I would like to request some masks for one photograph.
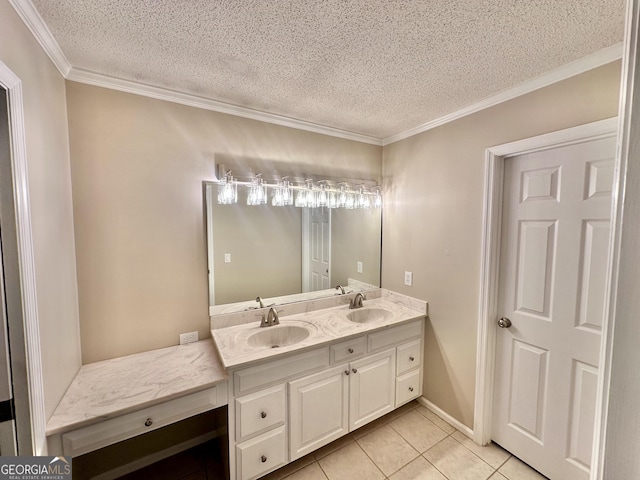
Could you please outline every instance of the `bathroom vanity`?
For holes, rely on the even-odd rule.
[[[380,298],[370,298],[361,309],[350,309],[347,303],[352,295],[334,301],[343,303],[333,307],[313,310],[313,303],[307,304],[305,312],[282,317],[279,325],[260,328],[261,311],[251,313],[257,319],[252,322],[219,329],[213,328],[212,335],[229,376],[229,443],[231,480],[249,480],[257,478],[305,455],[372,421],[421,395],[423,336],[426,303],[386,291],[379,291]]]
[[[427,303],[378,288],[368,293],[362,308],[348,308],[354,293],[278,306],[279,324],[260,328],[262,317],[269,313],[269,307],[211,317],[212,340],[151,351],[83,366],[47,424],[49,454],[75,457],[143,434],[224,405],[228,406],[228,429],[209,433],[213,437],[228,433],[230,480],[250,480],[260,477],[325,445],[420,396],[422,391],[422,362],[424,322],[427,312]],[[136,465],[125,465],[116,473],[125,474]],[[145,466],[144,458],[137,466]]]

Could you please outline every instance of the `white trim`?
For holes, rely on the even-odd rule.
[[[25,137],[23,98],[21,80],[0,60],[0,85],[7,89],[8,97],[11,151],[18,251],[19,259],[23,317],[26,348],[27,378],[29,389],[33,454],[38,455],[46,454],[47,450],[43,376],[40,343],[35,272],[28,183],[27,157]]]
[[[385,146],[437,127],[526,94],[612,62],[622,58],[622,43],[604,49],[582,58],[559,67],[545,74],[527,81],[521,84],[463,108],[418,126],[383,139],[382,145]]]
[[[351,132],[298,119],[252,109],[198,96],[113,77],[72,67],[66,78],[69,80],[139,95],[152,98],[245,118],[282,126],[378,146],[382,146],[382,140],[377,137]]]
[[[423,396],[416,399],[420,404],[424,406],[435,414],[443,420],[471,439],[474,439],[474,434],[473,430],[456,419],[444,411],[428,400]]]
[[[207,248],[208,280],[209,302],[209,312],[211,316],[211,307],[216,305],[215,300],[215,281],[214,268],[215,264],[214,253],[214,246],[213,237],[214,233],[213,228],[213,216],[214,188],[214,184],[210,183],[205,183],[206,214]]]
[[[508,157],[582,142],[588,140],[615,136],[618,128],[618,118],[611,118],[601,121],[489,148],[486,152],[482,244],[480,274],[480,298],[477,343],[476,376],[476,387],[474,407],[474,441],[482,445],[489,443],[491,439],[491,425],[494,369],[495,369],[495,344],[497,308],[502,200],[504,160]],[[603,321],[603,329],[608,320],[606,317]]]
[[[596,414],[592,457],[591,480],[604,480],[605,457],[614,457],[607,452],[606,435],[606,428],[608,424],[609,400],[617,303],[622,240],[624,200],[626,188],[629,154],[632,141],[636,141],[632,135],[632,123],[638,115],[633,109],[634,82],[637,68],[640,4],[637,0],[628,0],[626,6],[625,36],[619,106],[620,113],[613,194],[609,259],[608,267],[610,275],[605,307],[605,322],[602,328],[602,344],[600,358],[600,370],[596,402]]]
[[[20,17],[23,22],[33,35],[48,56],[64,78],[68,75],[72,67],[61,48],[44,21],[30,0],[9,0],[9,2]]]
[[[311,270],[310,261],[311,249],[310,245],[311,239],[311,213],[309,208],[303,208],[302,211],[302,283],[302,293],[310,292],[311,290],[310,274]]]

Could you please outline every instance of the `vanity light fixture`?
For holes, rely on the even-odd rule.
[[[264,180],[261,173],[252,176],[250,181],[239,181],[233,177],[230,170],[226,170],[218,182],[218,204],[236,204],[238,197],[238,185],[247,188],[247,205],[253,206],[266,204],[268,200],[268,189],[272,189],[271,205],[276,206],[292,206],[307,208],[325,207],[332,209],[336,208],[357,209],[381,208],[383,203],[381,191],[381,186],[377,185],[370,190],[363,184],[357,184],[357,190],[352,190],[347,182],[338,182],[323,179],[316,182],[312,179],[304,180],[304,184],[294,185],[289,182],[289,177],[285,176],[271,184]]]

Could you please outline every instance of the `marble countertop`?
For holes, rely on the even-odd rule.
[[[185,345],[169,347],[84,365],[78,373],[47,423],[47,435],[68,431],[95,423],[208,388],[216,384],[227,380],[225,369],[221,364],[214,345],[210,339]]]
[[[391,292],[385,292],[382,297],[365,301],[362,310],[377,308],[391,312],[390,318],[368,323],[358,323],[350,321],[346,316],[351,311],[348,305],[344,305],[301,313],[280,318],[280,325],[262,328],[259,325],[259,319],[251,323],[212,330],[212,336],[220,354],[223,365],[227,369],[237,367],[295,351],[299,351],[370,332],[380,330],[426,316],[428,307],[425,302]],[[288,325],[299,326],[309,330],[309,336],[303,340],[291,345],[283,345],[278,348],[267,346],[258,347],[249,345],[248,338],[253,335],[271,329],[275,331]]]

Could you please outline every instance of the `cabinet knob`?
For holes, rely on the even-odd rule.
[[[353,368],[352,371],[354,374],[357,373],[357,369],[355,368]]]
[[[153,422],[152,418],[147,418],[144,424],[144,425],[148,427],[152,425],[153,423]]]
[[[414,356],[410,356],[409,359],[412,363],[415,359]]]
[[[414,388],[413,387],[409,387],[409,391],[412,392],[414,391]]]
[[[349,370],[345,370],[344,372],[346,376],[347,374],[347,377],[350,373]]]
[[[261,458],[261,462],[264,463],[267,461],[267,457],[264,455],[262,455]]]
[[[352,354],[354,352],[353,348],[348,348],[348,353]]]
[[[267,413],[265,411],[261,411],[260,413],[260,417],[264,419],[265,418],[267,417]]]

